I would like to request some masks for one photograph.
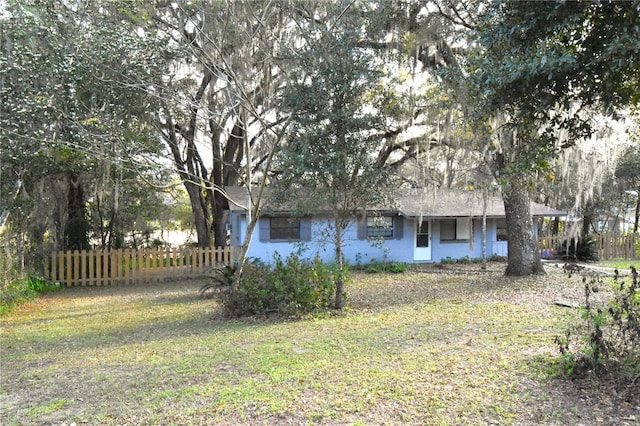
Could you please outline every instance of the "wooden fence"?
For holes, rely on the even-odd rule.
[[[231,264],[234,260],[234,251],[229,248],[210,248],[142,249],[70,251],[54,253],[47,261],[45,267],[45,277],[52,281],[62,283],[67,286],[99,286],[115,284],[125,284],[158,282],[170,279],[202,276],[215,267],[224,264]]]
[[[626,234],[602,233],[604,234],[591,235],[595,240],[597,255],[601,260],[616,259],[640,259],[640,234],[634,233],[630,234]],[[563,243],[567,238],[563,236],[548,236],[539,238],[539,245],[541,253],[544,258],[552,249],[558,256],[562,253],[556,253]]]

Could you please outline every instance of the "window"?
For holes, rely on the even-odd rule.
[[[456,231],[455,227],[456,223],[455,219],[450,219],[446,220],[442,220],[440,224],[440,241],[451,241],[456,239]]]
[[[265,216],[260,218],[258,226],[259,230],[259,238],[261,242],[271,242],[281,243],[295,241],[311,241],[311,219],[307,217],[296,218],[292,217],[279,216],[273,217]]]
[[[298,219],[283,217],[272,217],[270,220],[270,240],[300,240],[300,220]]]
[[[506,220],[504,219],[497,219],[496,222],[496,241],[507,241],[507,231]]]
[[[367,218],[367,238],[393,238],[393,218],[388,216],[379,217]]]
[[[416,247],[429,247],[429,223],[427,220],[423,220],[419,225],[416,235]]]
[[[458,218],[456,219],[446,219],[440,221],[440,241],[468,241],[471,231],[471,220],[468,218]]]
[[[403,239],[403,218],[399,216],[372,216],[358,221],[357,232],[357,238],[361,240],[372,239]]]

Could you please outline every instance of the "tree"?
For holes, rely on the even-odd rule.
[[[393,92],[384,88],[393,84],[383,71],[385,65],[372,49],[359,44],[365,35],[361,30],[367,26],[369,16],[353,3],[344,2],[321,13],[316,11],[314,21],[306,28],[309,39],[299,54],[300,62],[291,82],[285,89],[285,98],[293,116],[286,143],[279,154],[279,167],[283,172],[276,184],[283,200],[295,198],[295,210],[302,215],[317,210],[330,212],[331,218],[322,236],[334,247],[336,263],[341,270],[343,266],[344,235],[356,214],[361,216],[366,207],[388,203],[390,184],[390,167],[380,157],[389,123],[393,121],[394,109],[400,103]],[[336,277],[335,308],[342,309],[344,285],[343,277],[339,273]],[[312,196],[298,197],[291,195],[312,190]]]
[[[547,179],[537,182],[533,194],[535,201],[550,205],[568,212],[569,217],[582,218],[582,223],[571,221],[564,222],[563,233],[570,238],[579,238],[583,235],[599,231],[596,220],[610,215],[618,215],[628,204],[628,200],[614,175],[615,169],[626,145],[628,124],[605,116],[593,118],[595,131],[591,137],[571,147],[563,149],[554,162]],[[559,219],[550,224],[549,231],[555,235],[561,230]]]
[[[164,55],[161,41],[152,36],[138,37],[132,29],[117,19],[109,4],[72,5],[58,2],[35,1],[9,2],[3,24],[0,79],[2,148],[0,187],[3,191],[2,211],[10,211],[9,219],[21,245],[23,238],[41,260],[46,243],[45,236],[52,236],[48,246],[53,249],[84,248],[88,246],[89,230],[87,204],[103,162],[114,162],[135,171],[144,166],[146,156],[153,157],[159,153],[148,121],[152,100],[141,81],[149,81],[148,75],[157,71]],[[124,193],[116,188],[114,194]]]
[[[547,172],[559,152],[593,133],[593,126],[584,111],[599,109],[608,111],[638,102],[637,78],[640,72],[637,40],[640,33],[639,2],[506,2],[492,1],[485,4],[473,33],[477,51],[465,63],[469,94],[477,121],[491,124],[487,148],[488,158],[503,189],[509,236],[509,263],[506,274],[525,275],[543,271],[536,252],[528,209],[529,193],[532,183]]]
[[[621,156],[616,166],[615,172],[615,176],[626,195],[635,195],[635,206],[634,225],[633,232],[638,232],[640,219],[640,144],[636,140],[633,145],[629,146]]]
[[[154,26],[172,37],[181,54],[174,62],[175,69],[183,71],[172,75],[162,85],[164,104],[157,118],[164,139],[170,149],[173,161],[189,195],[198,236],[198,246],[211,245],[211,228],[216,246],[225,246],[228,203],[224,190],[226,186],[244,185],[248,187],[255,183],[250,176],[266,177],[269,172],[267,165],[286,119],[278,105],[278,91],[287,68],[287,52],[282,51],[295,43],[290,38],[295,36],[294,25],[290,25],[294,16],[295,4],[276,2],[215,2],[198,1],[167,6],[156,13]]]

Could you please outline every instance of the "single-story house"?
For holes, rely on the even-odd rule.
[[[373,208],[353,219],[344,236],[343,252],[345,259],[352,264],[365,264],[375,261],[394,261],[410,263],[438,262],[444,259],[478,258],[482,257],[482,221],[484,204],[481,192],[475,191],[408,188],[394,191],[394,208]],[[265,204],[253,235],[248,254],[248,258],[257,258],[269,263],[277,252],[283,257],[295,252],[307,258],[318,256],[326,261],[334,260],[334,246],[326,241],[326,231],[331,222],[331,212],[319,210],[303,217],[293,216],[290,207],[275,204],[270,201],[270,191],[265,192]],[[504,205],[501,197],[491,196],[486,200],[486,255],[507,256],[507,238]],[[230,201],[230,246],[241,246],[246,235],[248,194],[245,187],[228,187],[225,192],[235,203]],[[533,218],[563,216],[567,213],[536,203],[530,203]],[[535,231],[537,236],[537,221],[534,219]]]

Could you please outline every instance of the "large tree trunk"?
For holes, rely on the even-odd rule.
[[[65,250],[84,250],[89,248],[88,234],[89,228],[86,213],[86,207],[80,174],[74,172],[70,172],[68,178],[69,182],[68,193],[68,217],[65,228]]]
[[[242,119],[242,115],[238,115],[236,122],[224,146],[220,140],[220,131],[215,121],[210,118],[210,126],[212,137],[212,146],[214,155],[213,160],[213,165],[210,180],[215,189],[212,196],[212,209],[214,221],[213,225],[215,242],[216,247],[226,247],[228,216],[229,203],[225,195],[219,191],[227,186],[234,186],[238,184],[241,168],[241,164],[244,157],[244,123]]]
[[[217,192],[214,193],[213,214],[213,224],[214,242],[216,247],[227,247],[227,225],[229,221],[229,211],[228,202],[225,196]]]
[[[508,237],[508,264],[505,275],[514,276],[524,276],[545,273],[538,251],[538,246],[534,231],[533,223],[530,210],[530,199],[528,191],[520,182],[511,182],[503,188],[503,197],[505,209]],[[515,176],[510,180],[517,180],[519,176]]]
[[[26,239],[24,249],[24,263],[27,270],[36,271],[43,274],[44,268],[45,248],[45,235],[47,231],[48,214],[47,210],[51,209],[45,194],[45,177],[35,182],[30,189],[30,195],[25,188],[31,185],[24,185],[22,193],[26,199],[37,200],[29,210],[28,218],[23,222],[25,226],[20,226],[26,235]]]
[[[210,235],[210,229],[207,211],[203,193],[198,185],[185,180],[184,184],[190,199],[190,204],[191,204],[194,223],[196,228],[197,242],[197,247],[209,247],[211,242]]]
[[[65,238],[66,222],[68,218],[67,194],[68,190],[68,182],[65,175],[59,173],[53,180],[49,189],[51,192],[52,197],[55,202],[53,208],[49,207],[53,210],[53,218],[51,231],[53,235],[54,246],[52,248],[53,251],[63,250],[65,246]]]

